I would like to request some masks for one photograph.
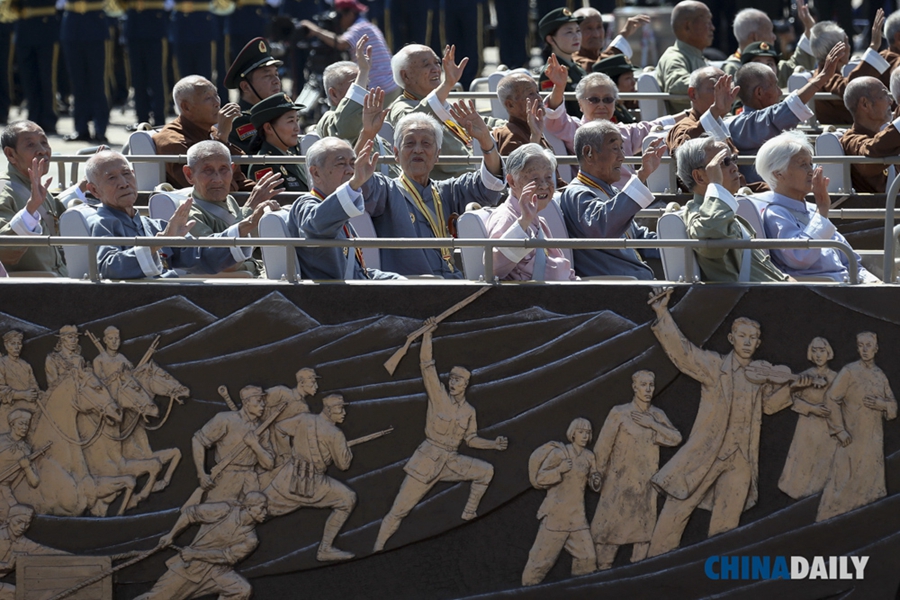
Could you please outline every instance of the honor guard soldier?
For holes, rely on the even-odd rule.
[[[304,106],[293,102],[287,94],[277,93],[254,105],[250,113],[251,124],[257,131],[250,153],[274,156],[300,156],[299,139],[301,131],[298,111],[303,110]],[[289,192],[301,192],[310,190],[304,171],[299,164],[251,165],[248,174],[249,178],[258,181],[266,174],[274,170],[280,172],[284,180],[283,188]]]
[[[47,135],[55,135],[57,119],[54,105],[55,101],[56,64],[58,59],[60,26],[54,0],[21,0],[21,13],[15,27],[15,45],[14,52],[28,110],[28,119],[42,128]]]
[[[485,18],[485,0],[440,0],[440,39],[442,47],[455,44],[458,55],[470,58],[465,68],[459,82],[464,89],[468,89],[472,81],[481,74],[483,67]]]
[[[434,26],[437,21],[438,0],[385,0],[384,32],[386,36],[388,45],[394,53],[409,44],[420,44],[429,46],[436,52],[440,51],[438,36]]]
[[[67,138],[72,141],[86,141],[107,142],[106,131],[109,121],[109,106],[106,94],[106,77],[111,59],[107,46],[110,39],[110,30],[104,0],[77,0],[65,2],[60,35],[74,98],[73,112],[75,132]],[[89,121],[94,122],[94,135],[89,134]]]
[[[170,89],[170,85],[166,80],[166,58],[169,52],[167,39],[170,17],[165,8],[165,0],[127,0],[127,17],[124,23],[124,31],[128,53],[131,83],[134,90],[134,99],[137,122],[151,122],[161,126],[165,121],[167,104],[166,91]]]
[[[251,122],[250,111],[255,105],[282,91],[281,81],[278,75],[278,69],[284,63],[271,55],[268,43],[260,36],[249,41],[238,54],[225,77],[225,87],[229,89],[238,89],[240,93],[239,105],[243,113],[235,119],[228,141],[249,154],[256,138],[257,129]]]
[[[545,14],[539,23],[539,34],[544,45],[544,59],[550,59],[553,54],[559,64],[566,67],[568,76],[565,88],[565,92],[574,92],[578,83],[587,73],[573,60],[573,55],[580,47],[581,37],[580,24],[583,19],[575,16],[566,8],[559,8]],[[548,67],[553,62],[549,61],[541,69],[539,83],[540,89],[544,91],[551,90],[553,86],[546,73]],[[576,117],[582,113],[577,101],[571,100],[565,103],[567,113]]]
[[[265,0],[236,0],[234,12],[228,17],[230,26],[229,30],[230,40],[229,56],[234,58],[251,39],[265,37],[269,18]]]
[[[212,81],[213,59],[217,37],[217,25],[211,12],[209,3],[190,0],[176,0],[172,20],[171,38],[175,47],[176,67],[176,78],[180,79],[190,75],[199,75]]]

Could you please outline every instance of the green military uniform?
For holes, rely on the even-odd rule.
[[[268,171],[275,171],[280,173],[285,181],[282,186],[286,192],[304,192],[310,190],[304,170],[299,164],[259,165],[250,165],[248,176],[255,181],[259,181]],[[256,154],[274,156],[301,156],[300,147],[294,147],[285,152],[265,141]]]
[[[747,46],[744,50],[731,55],[723,64],[722,69],[726,74],[734,76],[739,68],[759,56],[772,56],[777,62],[778,87],[787,88],[790,76],[799,70],[814,71],[816,64],[816,59],[810,52],[809,40],[803,36],[791,57],[786,60],[778,60],[780,56],[771,46],[764,42],[756,42]]]
[[[672,94],[687,95],[691,73],[700,68],[708,66],[708,62],[699,49],[680,40],[676,40],[675,44],[666,49],[660,58],[656,70],[656,77],[662,91]],[[674,114],[692,107],[687,99],[677,101],[665,101],[669,114]]]
[[[568,8],[561,7],[550,11],[539,20],[538,31],[541,41],[545,40],[548,35],[552,36],[562,27],[570,23],[582,24],[583,17],[575,17]],[[582,66],[573,60],[568,60],[556,53],[559,64],[568,68],[568,77],[565,89],[566,92],[574,92],[577,85],[587,73]],[[545,75],[547,63],[541,69],[539,81],[539,87],[541,91],[551,91],[554,85]],[[582,112],[576,100],[565,101],[566,112],[573,116],[581,116]]]
[[[241,207],[233,197],[229,195],[223,202],[214,202],[203,199],[195,191],[192,195],[193,204],[188,218],[197,221],[190,233],[196,237],[207,237],[223,232],[227,229],[251,214],[252,210],[248,207]],[[248,271],[256,277],[262,276],[265,272],[261,261],[252,258],[243,261],[232,270],[239,270]]]
[[[706,193],[705,198],[697,193],[686,205],[683,216],[689,238],[702,240],[755,238],[756,234],[752,227],[740,217],[736,215],[737,202],[729,192],[719,185],[711,184]],[[744,249],[702,248],[694,248],[704,281],[717,282],[739,282],[743,257],[745,253]],[[787,277],[773,264],[769,255],[761,249],[750,250],[751,263],[749,273],[749,282],[787,281]]]
[[[252,71],[262,67],[273,66],[280,67],[284,63],[271,55],[266,41],[260,36],[249,41],[240,52],[229,69],[224,80],[225,87],[229,89],[239,89],[241,80],[249,82],[248,77]],[[240,148],[244,152],[249,154],[256,135],[256,128],[250,120],[250,111],[253,104],[241,98],[239,103],[242,113],[233,123],[233,127],[229,137],[229,142]]]
[[[63,255],[59,247],[51,246],[26,248],[0,248],[0,260],[9,272],[24,271],[48,271],[64,277],[68,275]],[[24,209],[31,196],[31,181],[22,175],[15,167],[9,166],[0,195],[0,235],[28,235],[15,230],[22,227],[20,219],[15,219],[16,215]],[[64,205],[49,192],[38,209],[41,230],[32,235],[59,235],[59,218],[66,209]]]

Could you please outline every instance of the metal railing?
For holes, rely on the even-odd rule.
[[[671,94],[663,92],[620,92],[617,99],[625,101],[640,100],[688,101],[689,97],[684,94]],[[472,91],[456,91],[450,93],[448,97],[450,100],[457,99],[492,99],[496,100],[498,97],[496,92],[484,91],[480,92]],[[819,92],[814,95],[814,100],[842,100],[841,96],[829,93]],[[565,92],[564,95],[565,100],[571,101],[576,99],[575,92]],[[787,97],[787,93],[781,97]]]
[[[43,236],[27,237],[0,236],[0,247],[11,246],[88,246],[89,276],[91,281],[101,281],[96,256],[98,246],[211,247],[239,247],[258,246],[292,248],[301,247],[339,247],[401,249],[484,248],[484,273],[486,282],[493,280],[493,248],[519,248],[604,249],[608,250],[680,248],[685,249],[798,249],[832,248],[840,251],[848,258],[848,273],[851,284],[858,283],[859,268],[855,253],[847,243],[831,240],[791,240],[769,239],[731,240],[685,240],[665,239],[643,240],[622,238],[610,239],[531,239],[523,240],[484,238],[472,239],[444,238],[355,238],[350,245],[347,240],[329,239],[266,238],[230,238],[130,237],[95,237]],[[295,284],[298,280],[294,260],[287,260],[285,279]]]

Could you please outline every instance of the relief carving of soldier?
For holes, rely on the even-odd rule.
[[[59,340],[53,351],[47,355],[45,363],[45,372],[48,388],[56,387],[57,382],[65,376],[67,372],[73,369],[85,369],[85,360],[81,355],[82,350],[78,338],[78,328],[73,325],[66,325],[61,328],[58,335]]]
[[[121,343],[120,330],[112,325],[104,329],[103,343],[105,348],[100,349],[92,364],[94,372],[101,381],[109,388],[112,379],[120,373],[132,374],[135,366],[122,354],[118,352]]]
[[[12,329],[3,335],[3,341],[7,354],[0,357],[0,427],[5,428],[8,422],[7,416],[13,410],[26,407],[32,409],[40,391],[31,366],[19,357],[23,346],[23,333]]]
[[[537,513],[540,525],[522,576],[522,586],[538,585],[554,565],[564,547],[572,557],[572,576],[588,574],[597,570],[597,561],[585,512],[584,493],[588,482],[594,491],[600,491],[601,478],[593,453],[586,448],[592,438],[592,426],[586,418],[576,418],[569,425],[566,436],[570,443],[551,442],[540,447],[533,453],[529,462],[529,476],[534,487],[547,490],[547,494]]]
[[[35,513],[34,509],[27,505],[18,504],[11,506],[5,522],[0,528],[0,577],[4,576],[15,571],[17,558],[23,556],[46,555],[68,555],[69,553],[42,545],[29,539],[25,535],[31,524]],[[0,583],[0,600],[15,600],[17,596],[16,591],[16,586],[8,583]]]
[[[0,435],[0,476],[6,475],[0,482],[0,521],[6,520],[9,509],[18,503],[12,490],[23,476],[30,487],[35,488],[40,484],[40,478],[29,457],[32,453],[32,449],[26,438],[29,432],[32,418],[32,413],[24,409],[17,409],[8,414],[9,431]]]
[[[437,327],[435,317],[430,317],[425,324],[430,327],[422,336],[420,355],[420,365],[428,400],[425,429],[426,440],[419,446],[404,467],[406,474],[391,509],[382,521],[374,547],[375,552],[381,551],[389,538],[396,532],[401,522],[437,482],[444,481],[470,481],[471,485],[468,499],[462,514],[462,519],[471,520],[477,516],[477,508],[493,477],[493,466],[487,462],[457,453],[459,446],[464,440],[470,448],[504,451],[508,444],[506,437],[500,436],[491,441],[477,436],[476,410],[465,400],[465,393],[471,374],[467,369],[457,365],[451,369],[447,388],[441,383],[432,354],[432,333]]]
[[[192,453],[201,487],[207,491],[206,502],[237,501],[250,491],[260,491],[259,470],[271,470],[275,463],[268,429],[257,435],[255,431],[266,411],[266,396],[262,388],[250,385],[241,389],[240,394],[242,406],[239,410],[220,412],[195,433],[192,440]],[[205,470],[205,455],[208,448],[214,448],[215,462],[221,462],[232,450],[243,448],[239,455],[228,464],[215,481]]]
[[[181,549],[178,554],[167,561],[168,570],[155,584],[152,589],[134,600],[186,600],[217,593],[219,599],[248,600],[252,595],[252,585],[233,569],[234,565],[250,555],[258,546],[258,539],[255,531],[256,525],[263,522],[268,514],[266,496],[259,492],[248,492],[239,503],[216,502],[193,505],[183,510],[172,530],[160,539],[159,546],[169,546],[179,534],[192,525],[201,525],[190,545]]]
[[[876,333],[864,332],[857,335],[857,347],[860,359],[843,367],[834,380],[826,395],[826,400],[839,405],[841,429],[835,436],[840,443],[835,453],[819,506],[816,520],[821,521],[844,513],[882,498],[887,495],[885,482],[883,421],[897,418],[898,406],[885,373],[873,362],[878,349]]]
[[[266,389],[267,405],[270,409],[279,406],[283,403],[288,403],[276,419],[276,424],[300,414],[309,412],[307,399],[315,395],[318,389],[318,376],[313,368],[302,368],[295,373],[297,385],[293,389],[286,386],[274,386]],[[281,465],[290,458],[291,448],[290,440],[276,427],[272,430],[272,441],[276,456],[276,464]]]
[[[356,494],[344,484],[327,475],[327,467],[332,464],[345,471],[350,467],[353,456],[344,434],[337,426],[344,421],[346,414],[345,403],[342,395],[332,394],[323,399],[323,409],[320,414],[302,413],[276,424],[275,429],[291,441],[291,460],[283,466],[264,492],[268,498],[270,514],[274,516],[284,515],[302,507],[331,508],[332,512],[326,522],[322,539],[317,552],[317,560],[322,561],[346,560],[354,557],[353,553],[340,550],[333,546],[334,540],[356,505]]]
[[[646,559],[657,515],[657,491],[649,481],[659,468],[659,446],[678,446],[683,438],[661,409],[650,404],[655,390],[655,373],[644,370],[632,374],[633,400],[629,403],[613,407],[603,424],[594,447],[597,468],[603,479],[601,494],[591,525],[591,534],[595,545],[599,570],[610,569],[620,545],[633,543],[631,563]]]

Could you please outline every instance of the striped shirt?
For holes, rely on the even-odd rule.
[[[394,81],[391,66],[391,56],[382,33],[377,26],[360,16],[340,37],[350,45],[352,55],[359,39],[364,35],[369,35],[369,44],[372,48],[372,66],[370,72],[368,86],[370,90],[380,86],[387,94],[397,89],[397,85]]]

